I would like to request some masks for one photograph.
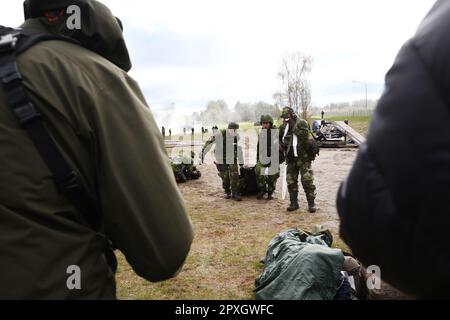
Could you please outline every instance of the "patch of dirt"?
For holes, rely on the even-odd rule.
[[[282,179],[278,179],[277,189],[274,195],[275,200],[271,201],[264,200],[259,201],[254,197],[244,197],[244,201],[239,203],[223,199],[224,194],[221,185],[221,180],[217,173],[216,165],[210,164],[198,166],[202,174],[201,180],[193,181],[179,185],[181,191],[183,195],[194,195],[197,203],[208,203],[212,211],[215,209],[225,209],[230,206],[239,208],[242,212],[246,212],[248,215],[266,213],[270,213],[277,212],[281,214],[287,214],[286,209],[289,205],[289,195],[287,194],[286,199],[282,201],[281,189]],[[356,156],[356,149],[326,149],[321,151],[320,155],[313,164],[313,168],[317,190],[317,205],[319,209],[315,216],[320,217],[326,227],[337,230],[339,225],[335,202],[337,193],[340,183],[344,180],[350,169]],[[300,205],[300,212],[307,212],[307,202],[300,185],[299,201]],[[281,222],[280,218],[274,217],[274,221]]]

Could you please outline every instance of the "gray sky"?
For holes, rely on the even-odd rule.
[[[139,82],[156,115],[174,102],[178,113],[185,114],[204,108],[209,100],[224,99],[232,109],[238,99],[242,102],[262,100],[273,103],[272,94],[281,87],[277,75],[283,53],[301,51],[312,55],[315,60],[311,76],[313,105],[318,106],[332,102],[364,99],[364,85],[352,83],[356,80],[368,83],[369,97],[377,98],[383,89],[384,77],[402,44],[413,35],[421,20],[433,4],[434,0],[275,0],[268,1],[238,0],[217,1],[213,0],[168,0],[164,1],[142,0],[102,0],[124,23],[126,36],[134,65],[131,75]],[[21,0],[2,0],[2,9],[0,13],[0,24],[12,26],[19,25],[23,18]]]

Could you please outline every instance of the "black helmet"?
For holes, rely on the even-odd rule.
[[[24,10],[24,14],[25,20],[36,18],[43,16],[44,13],[48,11],[52,11],[66,8],[72,5],[76,5],[82,7],[86,5],[88,0],[25,0],[23,4]],[[123,25],[121,20],[116,17],[117,22],[123,31]]]
[[[24,14],[26,20],[42,17],[45,13],[59,10],[74,5],[78,6],[83,13],[82,18],[82,22],[83,28],[79,30],[58,30],[60,34],[77,40],[84,47],[99,54],[127,72],[131,69],[131,63],[130,58],[123,35],[123,26],[120,20],[112,14],[108,7],[98,1],[92,0],[24,0]]]
[[[84,6],[86,4],[86,0],[25,0],[23,4],[24,10],[25,20],[26,20],[43,16],[44,13],[48,11],[52,11],[66,8],[72,5]]]

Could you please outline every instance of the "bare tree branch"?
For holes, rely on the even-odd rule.
[[[277,78],[281,79],[283,87],[283,94],[277,94],[276,98],[284,101],[276,101],[295,109],[304,119],[308,118],[311,105],[311,88],[309,80],[308,82],[308,77],[312,70],[312,66],[313,60],[311,56],[298,52],[293,52],[295,53],[286,54],[282,59],[281,67]]]

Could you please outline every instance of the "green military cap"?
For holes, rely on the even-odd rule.
[[[272,117],[269,115],[262,115],[261,118],[260,122],[263,123],[268,123],[273,124],[273,122],[274,122]]]
[[[232,129],[237,130],[239,129],[239,124],[235,123],[236,122],[232,122],[228,125],[228,129]]]

